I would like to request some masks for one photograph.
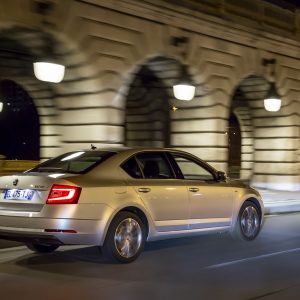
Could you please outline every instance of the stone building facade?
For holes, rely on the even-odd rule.
[[[42,15],[36,8],[36,1],[24,0],[2,0],[0,6],[0,80],[12,80],[22,86],[32,98],[37,109],[40,126],[40,159],[46,159],[65,151],[81,148],[89,148],[91,143],[100,146],[140,145],[174,147],[192,152],[218,169],[227,171],[230,146],[228,139],[229,117],[234,113],[239,121],[241,133],[241,156],[240,177],[258,187],[288,190],[300,190],[299,147],[300,69],[299,32],[300,22],[298,11],[284,9],[263,1],[211,0],[200,1],[126,0],[53,0],[51,10]],[[31,64],[35,59],[48,55],[46,46],[49,41],[54,44],[55,57],[67,67],[64,80],[58,84],[51,84],[39,81],[34,77]],[[174,100],[171,87],[178,79],[181,64],[186,64],[197,89],[195,98],[191,101]],[[282,106],[279,112],[267,112],[264,108],[263,99],[269,87],[270,74],[268,68],[262,65],[262,59],[276,59],[275,72],[275,84],[282,98]],[[186,42],[175,45],[174,39],[184,37]]]

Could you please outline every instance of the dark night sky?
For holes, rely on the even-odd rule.
[[[288,9],[293,10],[297,8],[300,8],[300,0],[265,0],[265,1],[270,3],[275,4],[284,8]]]

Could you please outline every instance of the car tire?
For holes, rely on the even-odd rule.
[[[26,246],[32,251],[38,253],[50,253],[55,251],[59,246],[60,245],[50,245],[34,243],[26,243]]]
[[[255,239],[259,233],[260,232],[261,224],[261,212],[257,205],[250,201],[246,201],[241,207],[237,219],[235,223],[235,226],[232,232],[232,236],[234,239],[241,240],[251,241]]]
[[[102,247],[102,252],[107,259],[112,262],[123,263],[129,263],[133,261],[140,255],[143,250],[145,244],[146,236],[145,226],[141,220],[136,214],[129,212],[124,211],[117,214],[111,223],[106,236],[104,243]]]

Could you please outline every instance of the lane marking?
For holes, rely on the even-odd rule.
[[[296,252],[300,251],[300,248],[296,248],[294,249],[293,249],[277,252],[265,254],[253,257],[237,260],[231,261],[213,265],[208,266],[203,268],[204,269],[212,269],[224,267],[232,265],[246,262],[253,261],[261,259],[284,254]]]
[[[0,249],[0,253],[6,252],[19,251],[23,250],[27,248],[26,246],[15,246],[17,247],[12,247],[4,248]]]
[[[13,255],[15,256],[9,256],[2,258],[0,258],[0,263],[4,262],[8,262],[17,258],[18,258],[18,255]]]

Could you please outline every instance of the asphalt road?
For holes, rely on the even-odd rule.
[[[64,247],[52,254],[41,255],[33,254],[23,246],[0,250],[0,299],[65,299],[81,299],[85,300],[98,299],[142,300],[147,299],[250,299],[261,299],[265,300],[276,299],[300,299],[300,214],[288,214],[268,217],[260,235],[254,242],[246,242],[234,241],[228,236],[223,234],[195,237],[149,243],[139,259],[131,264],[125,265],[109,264],[102,257],[97,247]]]

